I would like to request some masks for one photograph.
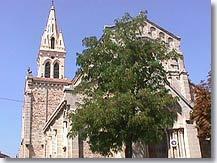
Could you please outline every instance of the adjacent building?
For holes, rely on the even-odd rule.
[[[0,158],[11,158],[9,156],[5,154],[0,151]]]

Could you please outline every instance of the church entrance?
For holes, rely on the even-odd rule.
[[[168,147],[166,133],[165,133],[163,138],[161,142],[158,144],[149,144],[148,146],[149,158],[168,158]]]

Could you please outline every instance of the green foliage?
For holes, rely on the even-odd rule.
[[[83,103],[79,105],[75,113],[71,114],[71,130],[69,135],[73,137],[79,134],[83,140],[88,138],[88,142],[92,151],[105,155],[109,155],[115,152],[122,150],[123,145],[125,145],[129,142],[134,142],[155,143],[161,140],[163,133],[163,129],[167,128],[172,126],[176,117],[175,105],[176,101],[169,93],[165,87],[166,77],[166,72],[163,67],[163,62],[171,58],[177,58],[178,54],[174,50],[169,51],[159,39],[153,40],[147,38],[141,37],[142,31],[142,27],[146,19],[146,15],[142,13],[134,18],[127,14],[120,19],[115,21],[115,26],[111,27],[105,28],[102,38],[91,37],[83,39],[83,44],[85,48],[81,54],[78,54],[77,63],[80,68],[78,71],[82,77],[81,83],[76,88],[77,93],[85,95]]]

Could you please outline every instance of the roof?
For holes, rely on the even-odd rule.
[[[146,19],[147,22],[158,28],[166,33],[171,36],[177,39],[177,40],[181,40],[182,39],[178,36],[177,36],[174,34],[165,29],[158,25],[148,19]]]
[[[182,39],[178,36],[177,36],[174,34],[165,29],[151,21],[152,20],[146,19],[147,22],[159,29],[163,31],[172,37],[178,40],[180,40]],[[115,28],[115,25],[106,25],[105,28]]]
[[[62,110],[66,104],[68,102],[66,100],[62,100],[55,110],[50,117],[46,123],[43,129],[43,132],[45,132],[52,123],[55,118],[60,112],[61,110],[62,112]]]
[[[172,84],[167,83],[167,87],[168,85],[169,87],[182,101],[192,110],[193,110],[192,102],[185,98],[176,88],[171,85]]]
[[[36,82],[41,82],[50,83],[51,82],[57,84],[68,84],[69,85],[73,83],[73,80],[65,79],[51,78],[36,77],[29,76],[28,78],[34,79],[32,80]]]
[[[79,73],[76,75],[75,76],[73,80],[73,85],[75,85],[79,80],[80,78],[81,80],[82,75],[83,74]]]
[[[0,158],[11,158],[9,156],[0,152]]]

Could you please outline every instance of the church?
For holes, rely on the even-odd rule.
[[[86,141],[82,141],[77,137],[72,139],[67,136],[70,129],[69,113],[76,109],[76,102],[81,101],[81,97],[73,92],[74,87],[78,86],[80,79],[78,75],[72,79],[68,79],[64,77],[65,69],[65,59],[67,54],[64,42],[63,33],[59,30],[56,17],[56,10],[54,4],[52,3],[45,29],[42,35],[37,61],[38,67],[37,71],[37,76],[33,76],[31,69],[28,70],[25,82],[24,95],[24,101],[22,113],[22,126],[20,147],[18,157],[21,158],[104,158],[102,155],[92,153],[89,149],[89,145]],[[143,36],[148,37],[153,39],[160,38],[168,44],[168,48],[177,50],[176,51],[183,56],[177,60],[170,60],[165,65],[165,69],[170,72],[168,79],[170,83],[168,87],[173,95],[179,97],[179,104],[181,108],[181,113],[178,113],[178,118],[173,127],[167,133],[167,139],[160,145],[152,146],[137,144],[133,144],[133,158],[163,157],[168,158],[201,158],[201,154],[199,140],[197,137],[197,130],[194,125],[190,120],[190,113],[193,107],[189,81],[187,72],[184,65],[184,55],[180,48],[181,38],[164,29],[148,19],[145,23]],[[120,152],[112,156],[115,158],[124,158],[124,153]]]

